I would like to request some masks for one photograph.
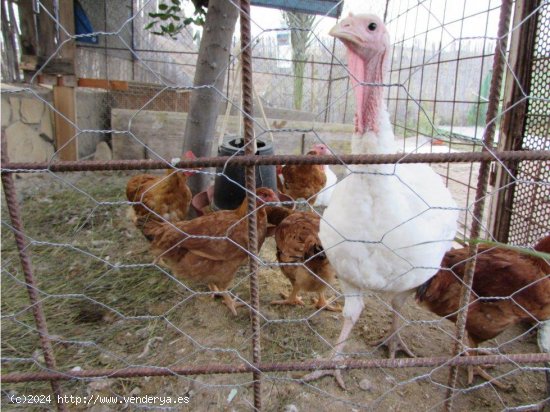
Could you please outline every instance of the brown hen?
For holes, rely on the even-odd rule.
[[[319,192],[324,188],[327,178],[323,165],[285,165],[282,169],[281,173],[283,178],[278,180],[279,190],[295,199],[303,198],[307,200],[309,204],[313,205]],[[309,155],[324,155],[329,154],[328,149],[323,145],[315,145],[313,149],[306,154]]]
[[[174,223],[149,220],[144,224],[144,233],[147,237],[152,239],[151,250],[157,260],[161,259],[171,270],[176,277],[208,285],[211,290],[217,292],[225,292],[239,267],[244,264],[249,256],[246,251],[248,243],[247,201],[246,197],[240,207],[234,210],[227,210],[214,212],[189,221],[182,221]],[[256,193],[258,210],[257,215],[258,251],[265,240],[267,223],[265,208],[261,206],[266,202],[277,202],[278,199],[274,192],[266,188],[259,188]],[[238,305],[227,293],[223,293],[224,302],[233,314],[237,314],[236,309]]]
[[[470,347],[475,348],[484,341],[494,338],[510,326],[525,320],[534,321],[543,321],[550,318],[550,265],[544,259],[519,252],[515,250],[487,245],[480,245],[477,258],[467,318],[466,327]],[[441,265],[443,269],[417,289],[416,296],[417,302],[434,313],[455,322],[459,305],[462,283],[468,259],[469,247],[448,251],[445,255]],[[550,253],[550,236],[546,236],[534,247],[537,251]],[[475,372],[486,379],[493,381],[493,378],[478,366]],[[468,384],[473,382],[474,368],[468,367]],[[495,382],[496,386],[505,387],[505,385]]]
[[[128,181],[126,188],[126,195],[128,200],[136,203],[131,206],[130,213],[133,223],[141,229],[139,222],[144,222],[149,218],[158,220],[179,221],[186,219],[192,197],[192,194],[187,185],[187,178],[194,172],[190,171],[177,171],[169,168],[164,176],[157,176],[149,174],[142,174],[134,176]],[[191,151],[185,153],[185,158],[194,159],[195,157]]]
[[[289,212],[287,217],[281,220],[275,230],[275,237],[277,248],[277,258],[279,262],[285,264],[280,266],[283,273],[290,281],[292,285],[292,290],[289,296],[282,295],[286,299],[270,302],[274,304],[305,305],[298,293],[302,291],[318,293],[318,299],[315,304],[316,308],[334,311],[341,311],[340,307],[328,304],[325,297],[325,290],[328,284],[333,283],[335,276],[335,272],[327,258],[322,247],[318,236],[320,219],[319,215],[309,212],[296,212]]]

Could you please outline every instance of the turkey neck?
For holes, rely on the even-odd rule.
[[[348,49],[348,64],[354,86],[356,102],[355,131],[352,141],[352,152],[357,154],[370,153],[374,154],[395,153],[396,149],[395,141],[385,104],[383,98],[383,86],[370,85],[366,83],[382,84],[387,51],[375,53],[368,58],[358,55],[352,50]],[[383,166],[374,168],[380,170],[388,168]]]

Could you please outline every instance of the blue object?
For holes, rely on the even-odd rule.
[[[311,14],[324,15],[336,18],[340,17],[343,6],[343,0],[251,0],[251,4],[257,6],[275,8],[283,10]]]
[[[89,34],[94,32],[92,25],[85,11],[79,2],[76,0],[74,2],[74,11],[75,33],[77,35]],[[98,44],[99,41],[98,36],[89,36],[85,37],[80,37],[75,40],[83,43]]]

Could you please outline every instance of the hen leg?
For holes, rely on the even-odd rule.
[[[208,287],[212,293],[211,296],[214,300],[214,298],[222,296],[218,287],[213,283],[209,283],[208,286]]]
[[[400,311],[407,298],[413,292],[409,290],[395,295],[392,299],[392,323],[390,331],[388,335],[377,342],[376,345],[382,345],[387,347],[388,349],[389,358],[394,359],[398,351],[402,351],[410,357],[416,357],[403,341],[400,335],[399,330],[401,323],[401,318]]]
[[[505,390],[510,390],[512,385],[505,384],[499,381],[488,373],[488,372],[484,370],[482,366],[476,365],[477,366],[471,365],[467,365],[467,384],[469,385],[473,384],[474,376],[477,375],[499,388]],[[466,356],[471,356],[473,351],[468,351]],[[475,343],[472,348],[476,348],[476,352],[480,351],[476,347]],[[486,354],[486,351],[481,351],[482,353],[485,352]]]
[[[472,385],[474,376],[477,375],[489,382],[493,385],[503,390],[510,390],[513,386],[501,382],[491,375],[480,366],[468,365],[468,385]]]
[[[336,304],[337,305],[332,305],[328,303],[324,294],[324,291],[318,293],[319,296],[318,299],[315,303],[315,307],[318,309],[324,309],[330,311],[338,312],[342,312],[342,308],[340,305]]]
[[[358,319],[363,309],[364,305],[362,296],[356,296],[346,296],[345,300],[344,311],[343,309],[344,323],[339,338],[331,353],[330,360],[339,360],[344,357],[343,352],[347,339],[354,325]],[[306,375],[301,379],[305,382],[309,382],[320,378],[329,375],[333,376],[336,380],[339,386],[344,390],[346,390],[344,382],[342,378],[340,369],[333,370],[319,370]]]
[[[303,306],[305,305],[300,296],[298,296],[299,289],[300,288],[293,284],[293,288],[289,296],[287,298],[284,294],[280,294],[285,298],[284,300],[280,300],[272,301],[271,304],[292,305],[298,305]]]
[[[237,308],[245,305],[246,304],[242,302],[238,302],[230,296],[228,292],[224,292],[222,296],[223,300],[223,303],[227,306],[234,316],[237,316],[237,312],[236,310]]]

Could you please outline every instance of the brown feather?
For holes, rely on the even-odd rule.
[[[282,168],[282,174],[284,178],[284,183],[281,191],[295,199],[302,198],[307,199],[310,204],[314,204],[317,195],[324,187],[326,183],[326,175],[322,165],[287,165]],[[307,155],[316,155],[316,151],[310,151]]]
[[[144,232],[152,238],[151,251],[157,258],[161,258],[172,271],[176,277],[202,283],[213,284],[221,291],[226,290],[239,267],[246,262],[248,256],[246,252],[248,241],[247,198],[236,210],[214,212],[189,221],[169,222],[151,222],[146,224]],[[266,236],[267,221],[265,207],[260,207],[257,212],[258,250],[262,245]],[[265,190],[276,199],[275,195],[270,189],[258,189],[258,194]]]
[[[524,320],[545,320],[550,318],[550,268],[544,260],[509,249],[485,245],[480,245],[476,263],[466,327],[472,345],[476,346],[483,341],[494,338],[508,327]],[[434,313],[455,322],[460,300],[461,287],[469,252],[468,247],[447,252],[441,264],[442,269],[433,277],[417,289],[416,300]]]
[[[139,219],[150,215],[153,218],[159,218],[156,214],[166,220],[173,221],[177,221],[186,219],[192,196],[191,192],[187,185],[187,177],[184,172],[169,169],[164,176],[158,176],[147,174],[143,174],[132,177],[127,183],[126,192],[127,199],[131,202],[141,202],[131,206],[135,214],[134,224]],[[155,213],[150,213],[151,209]]]
[[[291,214],[278,225],[275,234],[278,261],[282,263],[301,263],[305,265],[281,265],[282,272],[290,281],[293,286],[308,292],[321,292],[325,290],[326,286],[325,282],[329,284],[333,282],[335,277],[335,272],[325,255],[318,237],[320,217],[314,213],[297,211]]]

